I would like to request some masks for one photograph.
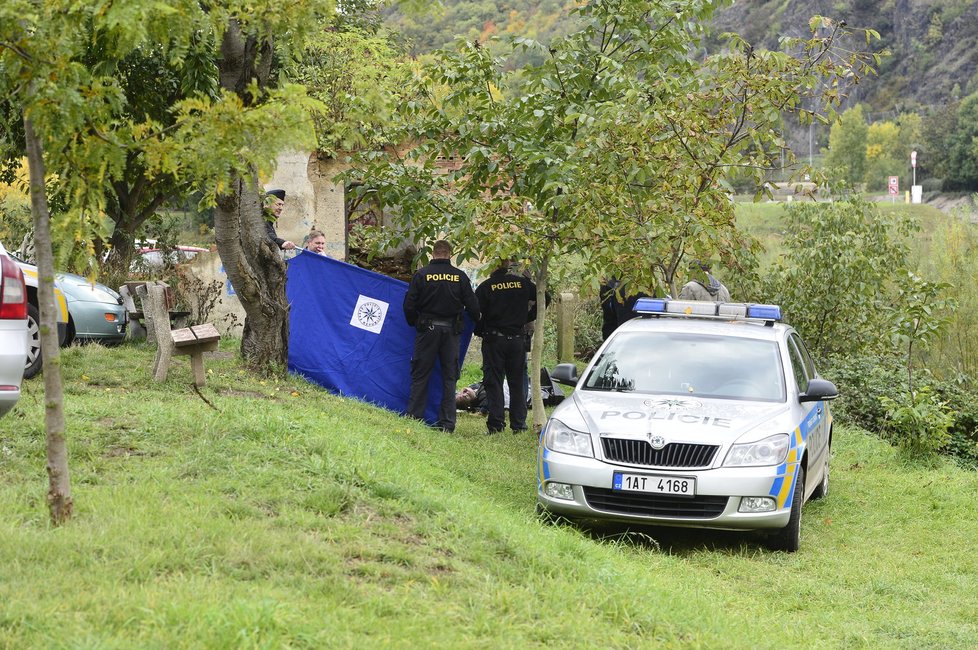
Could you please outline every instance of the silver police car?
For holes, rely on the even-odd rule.
[[[802,505],[810,498],[824,497],[828,490],[832,421],[827,402],[839,396],[835,385],[819,376],[802,340],[794,329],[782,323],[778,305],[685,301],[644,298],[634,308],[641,316],[620,326],[600,348],[579,379],[574,364],[559,364],[552,377],[576,389],[556,408],[541,434],[538,450],[538,512],[568,518],[721,529],[767,531],[770,548],[792,552],[799,548]]]

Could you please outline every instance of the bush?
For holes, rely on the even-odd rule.
[[[927,193],[934,192],[941,192],[943,189],[944,182],[943,178],[926,178],[921,181],[922,191]]]
[[[949,430],[954,421],[950,408],[930,386],[924,386],[915,391],[899,391],[893,399],[885,395],[882,399],[883,405],[887,409],[884,435],[892,442],[913,456],[932,455],[944,449],[949,441]]]
[[[845,421],[875,433],[881,433],[885,427],[886,411],[882,402],[883,397],[892,395],[900,390],[905,380],[905,369],[896,357],[882,357],[878,355],[858,355],[838,354],[829,358],[822,365],[822,374],[835,383],[841,396],[832,404],[836,416]]]
[[[860,427],[897,443],[892,430],[893,422],[888,418],[884,400],[905,394],[906,369],[897,357],[866,355],[850,355],[840,354],[829,358],[821,366],[822,374],[837,385],[841,396],[833,403],[833,414],[841,420]],[[938,380],[926,373],[920,373],[917,378],[918,387],[932,394],[933,401],[944,403],[951,419],[945,443],[939,450],[964,461],[970,465],[978,465],[978,389],[970,378],[963,376],[947,381]]]

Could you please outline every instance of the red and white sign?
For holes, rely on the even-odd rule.
[[[912,168],[916,168],[916,161],[917,153],[916,151],[912,151],[910,161],[911,159],[911,164]]]
[[[897,195],[899,192],[899,176],[888,176],[888,193],[891,195]]]

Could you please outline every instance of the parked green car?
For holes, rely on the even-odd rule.
[[[75,341],[94,341],[106,345],[118,344],[124,340],[128,321],[127,311],[119,293],[107,286],[90,280],[82,276],[69,273],[57,273],[56,278],[57,284],[65,295],[69,314],[66,344]]]

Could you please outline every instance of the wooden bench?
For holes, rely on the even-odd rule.
[[[156,339],[153,323],[149,322],[153,315],[145,306],[150,287],[157,285],[164,287],[163,295],[169,319],[168,327],[181,327],[185,325],[187,319],[191,316],[191,312],[182,310],[175,310],[175,298],[171,289],[165,282],[139,281],[137,282],[127,282],[119,288],[128,317],[130,338],[140,338],[144,336],[152,341]],[[140,309],[137,305],[137,300],[144,308]]]
[[[174,348],[174,353],[178,355],[190,355],[195,385],[199,387],[204,386],[206,377],[203,365],[203,352],[218,350],[220,335],[214,324],[206,324],[173,330],[170,333]]]

